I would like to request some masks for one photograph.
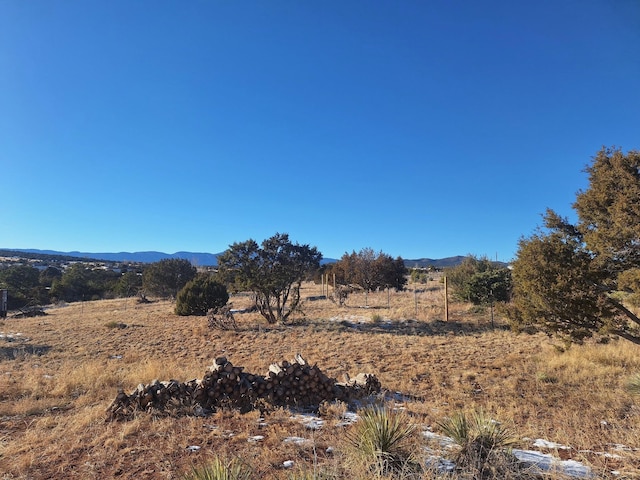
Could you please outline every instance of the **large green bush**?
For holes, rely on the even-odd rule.
[[[512,287],[511,271],[498,262],[493,262],[486,257],[479,258],[472,255],[467,257],[459,265],[445,269],[445,274],[449,284],[452,288],[455,297],[460,300],[471,302],[477,305],[487,305],[496,302],[504,302],[509,301]]]
[[[229,296],[226,286],[218,282],[210,275],[199,275],[194,279],[187,283],[179,292],[176,299],[176,314],[181,315],[190,315],[205,316],[210,309],[215,309],[223,306],[228,302]]]

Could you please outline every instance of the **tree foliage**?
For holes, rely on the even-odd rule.
[[[21,308],[30,303],[46,303],[46,292],[40,285],[39,269],[26,265],[16,265],[0,270],[0,288],[8,290],[7,305],[10,310]],[[43,296],[45,301],[43,302]]]
[[[372,291],[381,288],[393,288],[397,290],[403,290],[407,281],[407,270],[401,257],[394,259],[389,255],[382,252],[376,253],[372,248],[364,248],[358,252],[354,251],[350,254],[345,253],[339,261],[332,265],[331,270],[336,276],[336,283],[340,285],[357,285],[366,291]]]
[[[639,293],[638,270],[640,266],[640,152],[630,151],[625,155],[618,149],[601,149],[586,170],[589,175],[589,188],[578,193],[574,207],[579,220],[575,225],[551,210],[547,210],[544,220],[544,226],[531,236],[520,240],[516,259],[513,263],[514,296],[512,305],[507,309],[508,318],[516,329],[537,329],[560,336],[568,341],[579,342],[597,333],[617,335],[640,345],[640,320],[619,299],[617,291],[624,288],[632,293]]]
[[[52,266],[49,266],[40,272],[39,277],[39,281],[41,286],[47,287],[51,287],[54,281],[58,280],[62,277],[63,273],[60,269]]]
[[[582,235],[586,247],[593,255],[597,268],[608,270],[613,280],[618,273],[640,265],[640,151],[631,151],[624,155],[620,149],[602,149],[596,156],[591,164],[585,170],[589,177],[589,188],[578,193],[574,206],[579,218],[577,229]]]
[[[142,274],[135,271],[128,271],[121,274],[120,277],[114,287],[114,293],[120,297],[129,297],[138,295],[143,286]]]
[[[229,295],[226,286],[216,281],[212,275],[208,274],[203,274],[197,276],[186,284],[178,293],[176,300],[176,306],[175,310],[177,315],[192,315],[205,316],[210,309],[215,309],[225,306],[229,299]]]
[[[195,278],[197,271],[195,267],[187,260],[183,259],[164,259],[153,263],[146,267],[143,273],[143,288],[147,294],[154,295],[165,298],[171,297],[175,298],[180,290],[190,281]]]
[[[445,273],[448,283],[452,287],[455,297],[463,301],[471,302],[477,305],[484,305],[496,302],[507,302],[510,298],[512,286],[511,271],[500,264],[493,262],[486,257],[477,257],[469,254],[459,265],[445,269]]]
[[[64,301],[71,302],[86,300],[96,300],[112,296],[114,287],[120,276],[118,273],[77,263],[67,268],[59,279],[53,281],[50,293],[51,298]]]
[[[218,257],[219,275],[236,290],[247,290],[253,292],[256,306],[264,318],[270,323],[283,322],[299,307],[301,283],[307,276],[318,268],[322,256],[315,247],[291,243],[288,234],[275,233],[271,238],[264,240],[260,246],[252,239],[239,243],[232,244],[229,249]]]

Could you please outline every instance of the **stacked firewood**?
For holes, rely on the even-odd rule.
[[[109,419],[128,418],[138,411],[146,411],[162,414],[176,415],[187,414],[206,415],[223,406],[237,409],[244,413],[254,409],[261,402],[276,406],[288,406],[305,407],[316,406],[325,401],[341,400],[346,402],[368,395],[380,392],[382,386],[374,374],[360,374],[352,381],[340,383],[329,377],[315,365],[309,365],[303,357],[298,354],[292,362],[284,361],[270,365],[266,376],[245,373],[243,367],[235,366],[224,357],[217,357],[202,379],[195,379],[184,383],[174,380],[163,382],[156,380],[147,385],[141,384],[129,395],[120,390],[114,401],[107,410]]]
[[[256,391],[255,386],[260,383],[261,378],[255,375],[243,372],[244,368],[235,366],[224,357],[218,357],[201,380],[192,381],[192,385],[196,385],[191,394],[191,404],[206,410],[214,410],[223,404],[232,407],[237,408],[243,412],[251,410],[256,398]]]
[[[337,384],[337,387],[344,392],[345,401],[349,402],[355,399],[363,398],[370,395],[378,393],[381,391],[381,384],[377,377],[372,374],[360,373],[353,379],[347,378],[347,381],[343,383]]]
[[[311,366],[298,354],[292,362],[285,361],[278,363],[271,364],[264,383],[258,386],[258,396],[265,399],[270,403],[277,406],[301,406],[318,405],[321,401],[334,399],[340,395],[340,390],[336,388],[336,381],[326,375],[315,365]]]

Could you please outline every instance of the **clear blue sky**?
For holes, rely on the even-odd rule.
[[[518,238],[532,234],[547,206],[569,216],[576,192],[587,185],[584,168],[602,146],[617,146],[626,151],[640,148],[640,3],[636,0],[502,0],[314,1],[0,0],[0,248],[30,248],[100,252],[156,250],[171,253],[182,250],[219,253],[235,241],[260,240],[286,231],[294,242],[312,244],[328,258],[367,247],[406,259],[473,254],[508,260],[516,255]]]

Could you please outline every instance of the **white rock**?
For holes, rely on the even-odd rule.
[[[543,471],[549,471],[561,473],[569,476],[581,478],[595,478],[595,476],[589,467],[574,460],[568,460],[564,461],[556,458],[549,454],[546,454],[535,451],[513,449],[512,452],[519,461],[527,463]]]
[[[557,449],[570,449],[570,447],[560,444],[542,439],[536,439],[533,444],[533,446],[540,448]]]
[[[288,437],[283,440],[283,443],[293,443],[297,445],[302,445],[310,441],[306,439],[305,438],[292,436],[293,437]]]

